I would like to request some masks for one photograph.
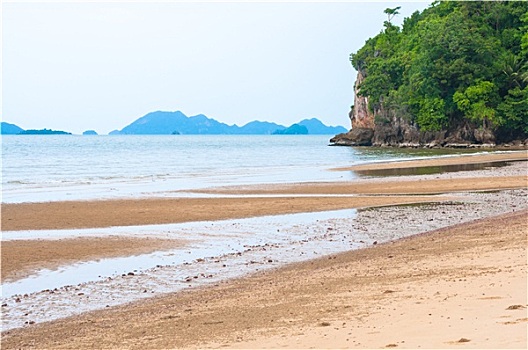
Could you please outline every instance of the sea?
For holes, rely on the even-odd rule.
[[[351,172],[337,172],[330,169],[369,162],[409,159],[438,155],[439,150],[379,149],[330,146],[329,140],[333,135],[121,135],[82,136],[78,135],[4,135],[1,140],[2,160],[2,203],[41,202],[53,201],[182,196],[188,190],[219,186],[324,181],[352,180],[357,176]]]
[[[207,196],[190,191],[211,187],[240,185],[355,180],[359,176],[351,171],[335,171],[331,169],[369,162],[392,161],[438,156],[451,156],[453,152],[444,150],[360,148],[329,146],[330,135],[276,135],[256,136],[206,135],[142,136],[19,135],[2,137],[2,204],[14,203],[159,197]],[[354,208],[334,211],[277,215],[250,218],[170,224],[79,229],[15,231],[1,231],[2,242],[22,240],[48,240],[99,237],[143,237],[181,240],[182,247],[139,255],[81,261],[49,269],[37,269],[28,276],[2,283],[0,290],[2,309],[1,322],[3,330],[25,327],[32,322],[38,323],[174,292],[212,284],[251,273],[367,246],[395,238],[384,231],[370,233],[352,228],[358,213]],[[410,234],[400,230],[399,235]]]

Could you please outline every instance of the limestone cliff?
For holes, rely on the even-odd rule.
[[[351,109],[349,116],[351,120],[352,129],[357,128],[365,128],[374,129],[375,125],[374,120],[374,114],[369,110],[368,105],[368,97],[363,96],[359,96],[360,86],[363,81],[365,76],[363,72],[359,71],[357,77],[354,87],[354,104]]]

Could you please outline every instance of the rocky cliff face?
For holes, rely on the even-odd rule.
[[[357,128],[362,128],[375,129],[374,114],[369,110],[368,105],[368,97],[361,96],[359,95],[360,85],[363,81],[365,76],[363,72],[359,71],[357,77],[356,82],[354,88],[354,105],[351,109],[349,116],[351,120],[352,129]]]
[[[354,105],[349,113],[352,129],[348,132],[337,135],[329,141],[335,145],[355,146],[424,147],[451,147],[455,148],[476,147],[493,147],[496,143],[496,136],[492,130],[479,128],[466,122],[453,126],[448,129],[434,132],[420,130],[418,125],[398,115],[393,111],[381,109],[373,112],[368,108],[368,98],[358,95],[360,86],[365,77],[364,73],[360,71],[357,76],[354,92]],[[528,144],[528,139],[523,143]]]

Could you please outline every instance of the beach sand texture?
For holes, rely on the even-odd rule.
[[[528,211],[514,208],[512,213],[451,227],[385,244],[288,266],[207,287],[203,287],[72,317],[3,332],[1,346],[6,349],[25,348],[106,348],[111,349],[134,348],[362,348],[527,348],[527,257]],[[228,218],[290,212],[311,211],[429,201],[439,202],[450,199],[450,195],[425,196],[421,194],[528,187],[526,174],[500,177],[494,176],[457,179],[413,178],[366,181],[372,189],[369,197],[349,184],[294,185],[243,189],[217,189],[232,194],[250,193],[281,194],[281,197],[204,198],[194,202],[193,208],[204,215],[226,205]],[[73,207],[71,202],[2,206],[2,229],[12,229],[73,227],[60,218],[61,210]],[[71,215],[78,213],[88,218],[81,227],[101,227],[98,218],[111,208],[125,213],[114,217],[136,216],[131,208],[144,207],[152,213],[162,207],[179,207],[190,199],[151,199],[127,201],[75,202],[75,210],[66,211]],[[2,260],[10,253],[11,274],[22,268],[16,260],[39,250],[36,243],[28,241],[24,253],[14,254],[9,245],[2,245]],[[154,242],[117,242],[111,254],[134,255],[126,246],[138,246],[142,249],[158,249]],[[68,243],[71,250],[82,249],[83,241],[57,241],[52,250]],[[397,195],[375,195],[398,184],[402,186]],[[349,193],[350,197],[328,197],[333,193]],[[43,256],[38,263],[47,264],[50,259]],[[106,226],[112,226],[112,215],[108,215]],[[292,194],[314,194],[307,197],[288,196]],[[110,238],[98,238],[105,246]],[[190,220],[204,220],[193,216]],[[138,223],[152,223],[147,219]],[[407,191],[414,196],[403,196]]]
[[[1,267],[2,272],[1,276],[2,282],[21,278],[38,269],[52,269],[66,264],[97,259],[142,254],[158,251],[168,250],[185,245],[185,241],[181,240],[140,238],[108,236],[110,237],[79,238],[52,240],[13,240],[2,242]]]

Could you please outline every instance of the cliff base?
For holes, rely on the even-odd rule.
[[[524,149],[528,147],[528,139],[520,135],[506,137],[489,129],[476,127],[467,123],[460,124],[448,130],[434,131],[421,131],[415,125],[408,123],[401,118],[392,118],[391,120],[380,124],[375,124],[373,128],[358,127],[354,126],[354,120],[352,120],[353,128],[346,133],[339,134],[329,140],[331,144],[337,146],[365,146],[411,148],[479,148],[512,147]]]

